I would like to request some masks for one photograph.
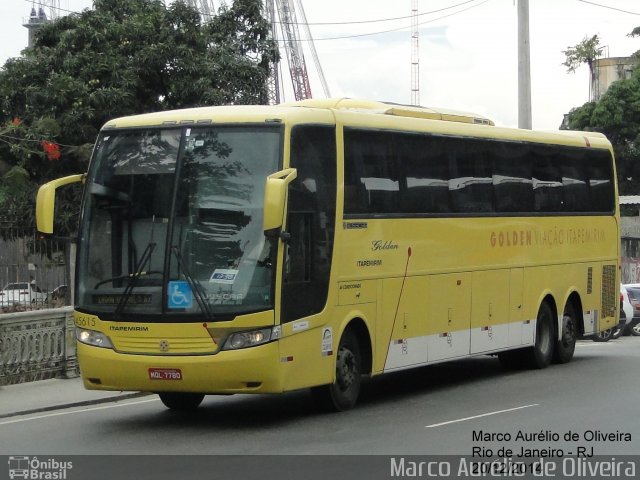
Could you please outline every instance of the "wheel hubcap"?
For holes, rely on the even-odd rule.
[[[563,319],[563,325],[562,338],[564,346],[568,346],[575,342],[575,329],[573,319],[569,316],[565,315]]]
[[[347,349],[341,349],[337,365],[337,382],[341,390],[347,390],[353,383],[357,374],[357,369],[355,357],[351,351]]]
[[[539,334],[540,334],[540,351],[545,355],[550,351],[551,347],[551,335],[548,326],[548,322],[545,322],[541,327]]]

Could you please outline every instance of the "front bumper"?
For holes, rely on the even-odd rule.
[[[282,376],[282,368],[278,353],[278,341],[255,347],[229,351],[224,351],[210,355],[147,355],[119,353],[114,350],[86,345],[78,342],[78,358],[85,388],[93,390],[139,391],[152,392],[192,392],[212,394],[249,393],[279,393],[283,391]],[[180,380],[151,379],[150,369],[180,370]]]

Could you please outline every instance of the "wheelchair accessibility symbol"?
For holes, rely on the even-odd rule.
[[[176,308],[187,309],[192,307],[193,300],[193,296],[191,288],[188,282],[184,281],[170,281],[168,285],[168,308]]]

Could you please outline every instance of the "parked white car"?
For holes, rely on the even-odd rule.
[[[624,286],[628,293],[629,299],[633,308],[634,315],[631,320],[627,319],[627,323],[623,332],[624,336],[630,334],[636,336],[640,336],[640,284],[637,283],[633,284],[625,284]]]
[[[626,319],[626,323],[630,323],[634,316],[634,309],[630,299],[629,293],[626,285],[621,285],[621,302],[623,310],[625,314]]]
[[[631,322],[633,318],[634,310],[630,300],[628,292],[624,285],[620,283],[620,320],[618,326],[597,333],[591,337],[593,341],[600,342],[606,342],[612,339],[616,339],[621,336],[627,322]]]
[[[5,307],[16,305],[21,305],[44,304],[48,295],[33,283],[25,282],[20,282],[18,283],[10,283],[6,285],[0,293],[0,306]]]

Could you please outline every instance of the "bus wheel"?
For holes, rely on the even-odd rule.
[[[577,324],[575,312],[572,304],[568,303],[566,306],[562,322],[561,338],[556,342],[553,357],[553,361],[560,364],[567,363],[571,360],[574,354],[577,337]]]
[[[168,408],[172,410],[183,411],[194,410],[200,405],[204,398],[204,394],[177,392],[164,392],[158,394],[163,404]]]
[[[554,347],[554,335],[553,320],[554,316],[552,310],[547,302],[543,302],[538,313],[536,324],[536,336],[534,346],[529,349],[527,357],[527,367],[538,369],[546,368],[552,360]]]
[[[323,410],[336,411],[345,411],[351,409],[355,404],[359,395],[361,383],[361,356],[359,343],[354,333],[350,330],[346,330],[343,335],[340,341],[337,353],[335,383],[312,388],[312,394],[315,400]]]

